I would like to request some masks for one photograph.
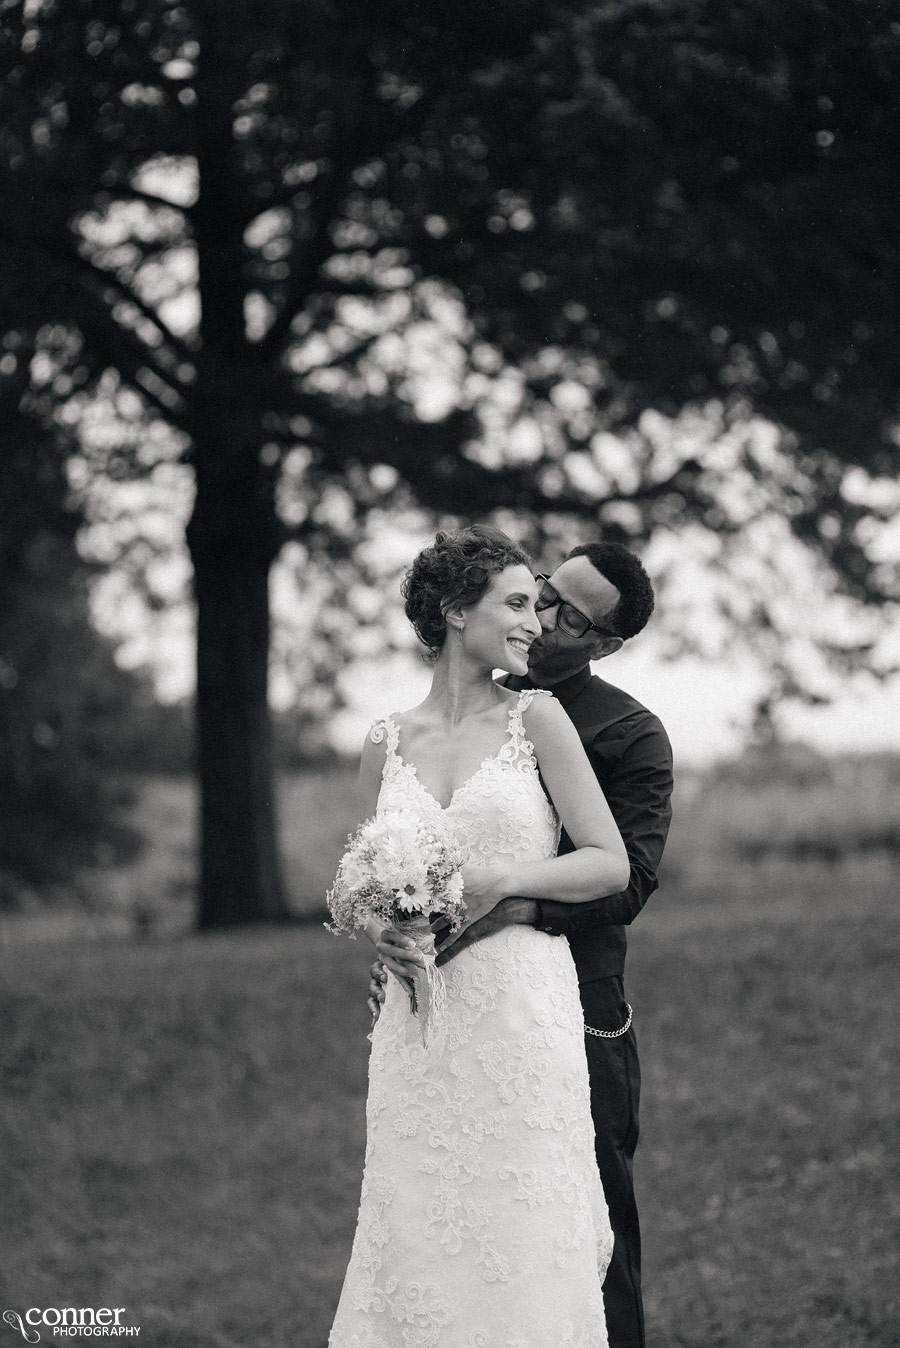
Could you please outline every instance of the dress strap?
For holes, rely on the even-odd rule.
[[[535,696],[542,697],[553,697],[551,690],[536,688],[530,689],[524,689],[519,692],[516,704],[511,714],[515,714],[520,718],[523,713],[528,708]]]
[[[391,715],[384,718],[380,718],[373,723],[368,736],[374,744],[379,744],[386,739],[387,757],[391,758],[396,755],[399,737],[399,728]]]
[[[534,748],[530,740],[526,736],[523,720],[523,713],[530,705],[535,696],[554,696],[549,690],[537,689],[524,689],[519,692],[516,702],[509,712],[509,727],[510,743],[513,753],[513,757],[524,756],[534,765]]]

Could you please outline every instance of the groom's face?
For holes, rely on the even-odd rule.
[[[530,648],[528,662],[530,676],[535,683],[548,687],[575,674],[589,663],[613,652],[623,644],[621,638],[588,630],[582,637],[573,637],[558,624],[559,606],[555,605],[537,612],[543,632]],[[593,623],[602,628],[620,600],[620,591],[602,576],[585,556],[577,556],[563,562],[548,579],[561,599],[575,608]]]

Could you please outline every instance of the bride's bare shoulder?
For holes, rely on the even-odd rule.
[[[423,704],[419,704],[400,712],[392,712],[388,719],[399,729],[414,732],[418,729],[426,727],[430,724],[430,719]]]
[[[530,697],[526,699],[526,704],[523,708],[523,720],[530,736],[537,746],[538,740],[548,737],[557,738],[562,734],[568,739],[572,724],[562,705],[549,690],[534,689]]]

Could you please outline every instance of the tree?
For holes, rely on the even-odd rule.
[[[869,550],[880,509],[869,481],[895,472],[898,247],[892,193],[899,130],[892,98],[899,67],[897,26],[881,1],[794,0],[774,12],[766,2],[594,5],[503,0],[474,15],[466,4],[261,0],[224,10],[213,0],[7,0],[2,230],[13,313],[52,316],[72,338],[53,368],[59,409],[109,371],[141,397],[141,417],[165,424],[196,476],[189,534],[198,616],[197,727],[202,796],[201,927],[284,915],[273,836],[267,681],[269,567],[288,538],[317,555],[349,556],[369,514],[408,496],[444,515],[508,508],[546,522],[577,516],[638,544],[659,529],[695,522],[728,542],[773,508],[848,596],[866,605],[896,598],[896,579]],[[733,620],[779,629],[764,583]],[[430,362],[444,366],[444,406],[427,406],[428,340],[439,334]],[[108,472],[152,472],[132,444],[109,454]],[[679,438],[677,418],[688,409],[694,433]],[[760,435],[760,417],[779,428],[775,440]],[[723,488],[738,475],[738,502]]]
[[[15,907],[30,889],[47,893],[72,884],[81,868],[100,859],[131,855],[139,839],[122,821],[120,808],[128,797],[111,772],[139,694],[138,681],[116,665],[111,648],[96,633],[89,618],[87,572],[74,546],[81,518],[72,506],[58,435],[43,425],[37,408],[28,402],[30,347],[24,340],[0,360],[0,408],[8,434],[0,460],[0,910]]]

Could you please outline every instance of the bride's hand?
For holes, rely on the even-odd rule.
[[[382,964],[401,984],[409,995],[412,990],[413,966],[424,967],[425,963],[424,956],[413,941],[391,926],[385,926],[373,920],[366,924],[365,931],[375,947]]]
[[[463,931],[488,913],[502,900],[508,896],[509,891],[505,883],[506,871],[501,867],[487,867],[467,865],[462,868],[464,892],[463,897],[466,906],[464,921],[459,931]]]

